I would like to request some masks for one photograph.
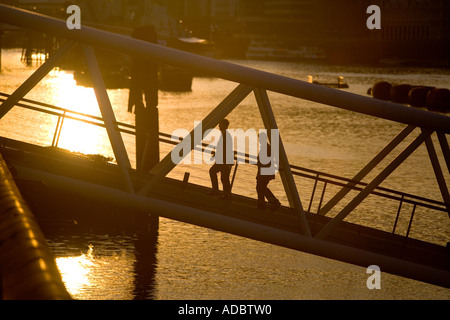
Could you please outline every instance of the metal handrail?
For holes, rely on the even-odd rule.
[[[79,112],[35,101],[27,99],[21,99],[21,102],[16,103],[16,106],[24,108],[31,110],[45,113],[51,115],[61,117],[63,116],[68,119],[74,120],[104,128],[105,126],[102,118],[97,116]],[[121,132],[130,134],[134,134],[136,133],[130,130],[135,130],[135,127],[129,124],[121,122],[115,122],[115,124],[119,126],[119,130]],[[0,93],[0,97],[0,102],[3,102],[7,99],[2,98],[1,96],[8,97],[9,95],[4,93]],[[57,111],[47,110],[43,108],[37,107],[40,106],[50,109],[56,110]],[[83,119],[79,117],[89,118],[92,120]],[[30,103],[38,105],[38,106],[29,105]],[[126,129],[120,128],[121,127],[127,128]],[[24,102],[29,104],[22,103]]]
[[[450,134],[450,117],[432,112],[408,107],[400,104],[375,99],[337,90],[271,73],[174,49],[135,39],[130,37],[85,26],[78,30],[68,30],[65,21],[6,5],[0,4],[0,21],[5,23],[54,35],[86,44],[127,54],[145,60],[151,60],[169,65],[173,65],[196,71],[211,76],[295,97],[376,117]]]
[[[312,179],[316,179],[319,181],[328,183],[343,187],[349,187],[348,183],[351,183],[355,186],[349,186],[353,190],[360,191],[364,187],[368,185],[367,183],[346,178],[331,174],[294,165],[290,165],[294,175],[301,176]],[[429,208],[446,212],[445,203],[437,200],[427,198],[404,192],[395,190],[388,188],[379,186],[374,190],[379,190],[379,192],[371,192],[375,195],[380,195],[384,197],[400,201],[402,196],[407,198],[402,201],[412,204],[414,203]],[[422,203],[424,202],[429,202],[429,204]],[[440,205],[443,208],[436,207]],[[394,195],[385,194],[390,193]]]
[[[21,195],[6,162],[0,153],[0,194],[2,201],[0,205],[0,244],[0,299],[17,300],[39,300],[43,299],[48,300],[72,299],[65,287],[53,255],[33,215]]]

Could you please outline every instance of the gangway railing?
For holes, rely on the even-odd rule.
[[[448,271],[434,271],[389,257],[357,252],[353,249],[341,246],[336,252],[329,248],[337,246],[326,239],[347,217],[393,173],[420,146],[425,144],[448,216],[450,216],[450,197],[448,185],[431,137],[436,133],[447,169],[450,173],[450,150],[447,137],[450,132],[450,117],[440,114],[342,91],[210,58],[189,53],[85,26],[78,30],[69,30],[65,21],[5,5],[0,5],[0,22],[53,35],[67,40],[60,48],[0,105],[0,120],[75,47],[80,46],[86,60],[99,106],[123,182],[123,190],[113,190],[106,188],[96,195],[114,201],[122,201],[133,206],[145,207],[151,205],[163,214],[178,219],[188,214],[190,219],[197,217],[205,225],[221,229],[225,225],[235,229],[237,233],[242,234],[273,243],[282,244],[305,251],[353,262],[360,265],[375,257],[384,269],[421,278],[432,276],[438,278],[437,282],[448,283]],[[173,204],[146,197],[170,171],[176,167],[169,154],[153,167],[150,180],[136,191],[131,181],[129,170],[131,166],[106,89],[93,47],[115,51],[143,60],[176,66],[206,75],[231,81],[238,86],[205,117],[190,134],[192,142],[195,134],[201,128],[202,137],[206,131],[214,128],[249,95],[253,94],[265,128],[271,130],[279,130],[272,108],[268,92],[273,92],[407,125],[404,129],[377,154],[328,201],[320,208],[319,215],[326,215],[346,197],[354,187],[370,174],[403,142],[415,131],[419,131],[413,141],[404,149],[366,185],[358,185],[362,188],[317,234],[312,234],[294,178],[294,174],[285,151],[281,134],[279,140],[279,173],[291,208],[296,212],[302,235],[287,234],[275,229],[271,231],[278,236],[273,239],[266,229],[252,223],[245,223],[192,208],[186,209]],[[91,187],[80,182],[48,175],[60,186],[87,193]],[[201,143],[192,146],[191,151]]]
[[[360,191],[369,184],[336,175],[289,164],[293,175],[314,181],[307,211],[309,213],[319,214],[323,203],[328,185],[333,185],[339,187],[345,187],[351,183],[350,189],[353,191]],[[52,140],[52,147],[58,148],[59,136],[63,130],[64,120],[68,119],[99,127],[104,129],[106,127],[103,118],[93,115],[75,111],[68,109],[24,98],[19,101],[15,106],[45,114],[58,118]],[[408,238],[413,220],[415,210],[420,207],[433,210],[437,212],[447,212],[446,204],[443,202],[388,188],[379,186],[370,193],[385,199],[398,201],[398,208],[393,222],[392,233],[394,234],[396,230],[397,224],[402,208],[404,204],[409,204],[413,206],[408,223],[408,228],[406,234]],[[162,143],[175,146],[184,139],[182,137],[174,136],[170,134],[159,132],[159,141]],[[235,151],[235,162],[250,164],[254,163],[257,157],[248,153]],[[115,122],[120,133],[136,136],[136,126],[122,122]],[[319,191],[318,183],[323,183],[322,190],[319,194],[320,198],[317,208],[314,210],[313,205],[316,195]],[[207,143],[203,143],[195,149],[201,151],[211,150],[211,146]],[[11,95],[0,92],[0,102],[4,101]],[[432,214],[429,219],[433,219]]]

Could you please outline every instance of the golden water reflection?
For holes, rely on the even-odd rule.
[[[59,70],[53,70],[50,74],[47,85],[49,86],[50,90],[49,96],[51,96],[52,104],[70,110],[89,115],[100,116],[100,112],[96,98],[95,93],[93,89],[77,85],[72,73]],[[57,146],[72,151],[87,154],[101,154],[105,156],[109,156],[111,152],[108,141],[107,133],[104,128],[91,125],[78,121],[65,118],[63,122],[62,128],[57,141]],[[53,138],[53,132],[51,132]]]
[[[61,275],[67,290],[74,299],[83,299],[108,300],[112,299],[129,300],[133,298],[133,291],[134,287],[133,278],[134,268],[132,260],[124,251],[106,255],[100,254],[94,254],[94,245],[89,245],[88,251],[80,255],[59,257],[56,258],[56,263]]]
[[[93,249],[91,245],[88,252],[79,256],[63,257],[57,258],[56,262],[59,269],[65,285],[68,291],[73,295],[80,295],[85,287],[87,287],[91,285],[90,275],[92,274],[93,268],[95,264],[92,253]]]
[[[55,69],[50,74],[50,78],[47,80],[52,92],[49,94],[52,98],[54,104],[72,110],[84,113],[99,115],[99,111],[95,94],[93,89],[88,87],[78,86],[72,73]]]

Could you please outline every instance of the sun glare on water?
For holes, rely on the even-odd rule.
[[[65,285],[72,295],[81,294],[84,288],[91,286],[93,284],[90,278],[91,273],[93,268],[95,267],[95,263],[92,252],[93,250],[92,246],[90,246],[88,252],[79,256],[63,257],[57,258],[56,261],[58,268],[59,269]]]
[[[72,74],[61,71],[53,71],[51,75],[50,84],[52,93],[51,94],[54,105],[81,113],[97,116],[101,116],[95,94],[93,89],[80,86],[77,86]],[[57,142],[57,146],[71,151],[80,152],[86,154],[98,154],[104,153],[102,149],[102,145],[107,138],[105,129],[103,128],[68,118],[64,118],[62,128]],[[87,120],[87,118],[81,117],[82,119]],[[66,113],[70,116],[72,114]]]
[[[111,251],[96,245],[90,244],[87,251],[78,255],[64,256],[56,258],[56,263],[65,286],[70,295],[75,299],[96,299],[113,300],[132,300],[134,284],[132,275],[134,271],[133,261],[125,250],[117,250]],[[105,293],[105,288],[109,289]]]

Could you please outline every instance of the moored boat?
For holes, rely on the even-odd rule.
[[[290,47],[285,45],[279,41],[260,41],[252,40],[249,45],[247,49],[246,56],[247,59],[266,60],[295,60],[293,61],[302,60],[321,60],[327,58],[324,50],[318,47],[306,47],[308,46]]]
[[[344,89],[345,88],[349,88],[349,86],[344,79],[344,77],[338,75],[337,82],[322,82],[318,80],[318,76],[316,76],[315,75],[314,80],[312,76],[308,76],[308,82],[311,83],[329,87],[334,88]]]

